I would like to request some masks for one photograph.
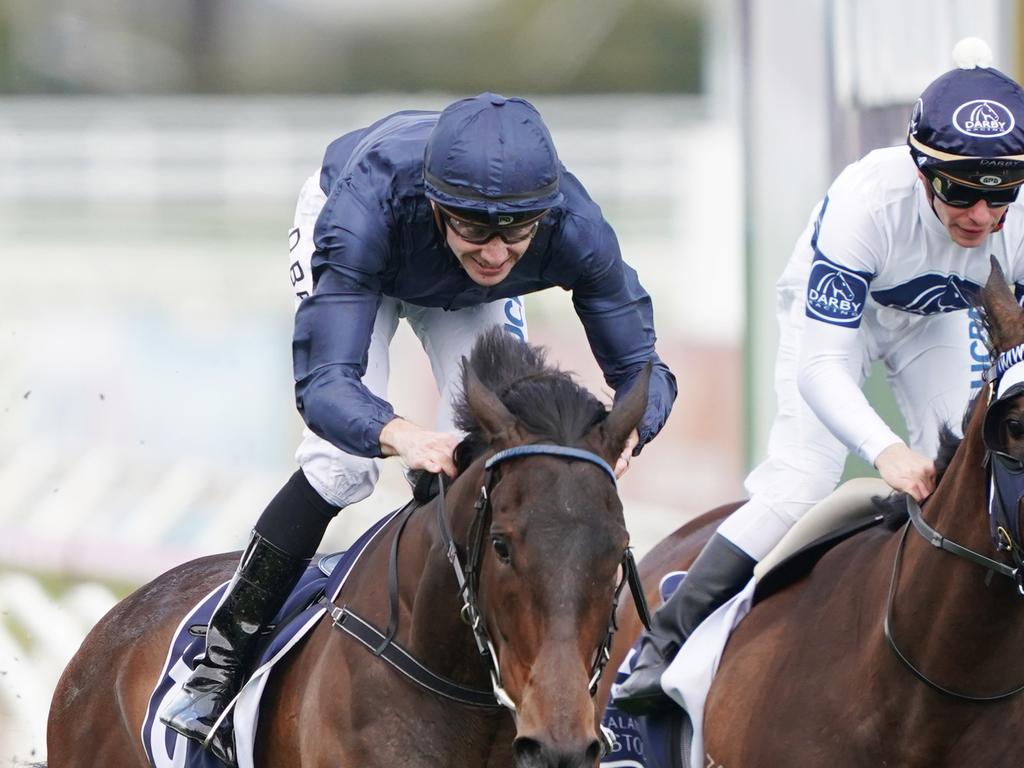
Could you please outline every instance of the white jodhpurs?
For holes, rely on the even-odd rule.
[[[779,294],[778,317],[781,332],[774,376],[778,410],[770,432],[767,458],[749,474],[745,484],[751,499],[723,522],[717,531],[757,560],[761,560],[805,512],[833,490],[841,478],[848,450],[817,418],[798,392],[797,378],[802,332],[806,321],[803,294],[786,289]],[[907,425],[910,446],[925,456],[935,456],[940,426],[947,424],[960,435],[962,418],[969,401],[982,385],[982,373],[988,365],[987,351],[980,339],[980,324],[974,310],[919,316],[870,304],[859,331],[861,359],[850,359],[850,374],[861,384],[875,359],[883,361],[888,382]]]
[[[462,357],[468,356],[477,337],[491,326],[499,325],[527,341],[527,329],[522,298],[515,297],[453,311],[418,306],[385,296],[377,313],[368,349],[367,368],[362,381],[372,393],[386,400],[390,370],[389,347],[401,318],[405,319],[420,341],[428,357],[440,397],[439,408],[434,428],[440,431],[455,431],[451,402],[459,387],[459,370]],[[361,457],[345,453],[306,428],[295,457],[310,483],[328,503],[342,507],[358,502],[371,494],[379,477],[381,459]],[[319,175],[313,175],[303,186],[297,206],[294,226],[289,234],[289,270],[296,306],[313,291],[310,262],[313,252],[313,228],[326,198],[319,186]]]

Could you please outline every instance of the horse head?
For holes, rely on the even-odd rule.
[[[991,274],[982,293],[982,316],[995,360],[995,376],[988,406],[983,416],[982,437],[991,465],[994,498],[989,500],[995,535],[1001,547],[1021,557],[1021,501],[1024,497],[1024,314],[994,257]]]
[[[545,365],[542,352],[498,331],[484,335],[464,367],[464,401],[457,410],[460,427],[468,430],[467,445],[477,445],[478,463],[498,459],[482,480],[490,513],[480,522],[477,603],[496,658],[496,673],[515,713],[516,733],[514,748],[516,768],[579,768],[596,765],[601,753],[592,688],[603,665],[629,537],[611,469],[646,407],[649,366],[610,411],[563,372]],[[552,446],[569,447],[570,455],[546,452]]]

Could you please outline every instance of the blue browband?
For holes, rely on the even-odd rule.
[[[489,469],[496,464],[507,459],[531,455],[551,455],[584,460],[596,465],[605,471],[615,485],[617,481],[614,471],[610,465],[596,454],[586,450],[564,446],[548,444],[530,444],[517,446],[497,452],[486,461],[485,468]]]
[[[1013,366],[1024,361],[1024,343],[1013,347],[998,356],[995,362],[989,369],[986,378],[989,382],[996,382]]]

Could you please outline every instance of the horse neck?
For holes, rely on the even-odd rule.
[[[987,518],[987,494],[988,478],[985,463],[986,450],[982,438],[982,426],[985,414],[983,403],[979,402],[973,410],[962,441],[935,491],[923,506],[923,517],[945,537],[977,551],[987,553],[992,549]]]
[[[1024,636],[1024,612],[1013,581],[935,547],[914,531],[909,529],[894,602],[895,628],[922,669],[951,669],[952,680],[971,690],[1000,690],[1006,688],[1006,674],[1024,676],[1024,665],[1013,662]],[[988,483],[981,429],[985,409],[979,402],[965,431],[965,436],[935,492],[922,509],[925,520],[945,538],[992,559],[1003,559],[996,551],[989,532],[987,501]]]
[[[446,544],[438,519],[439,497],[435,499],[410,521],[404,534],[399,561],[399,592],[402,614],[399,630],[399,641],[434,671],[465,684],[489,687],[487,671],[479,657],[471,630],[461,618],[462,599],[459,594],[453,566],[446,556]],[[443,502],[449,531],[460,547],[463,563],[466,556],[464,542],[482,480],[482,464],[477,462],[462,473],[446,490]]]

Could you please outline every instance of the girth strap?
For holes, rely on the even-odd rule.
[[[393,640],[387,639],[384,634],[347,607],[334,606],[331,611],[331,617],[334,625],[361,643],[412,681],[432,692],[463,704],[494,709],[502,708],[492,691],[469,688],[434,673]]]

